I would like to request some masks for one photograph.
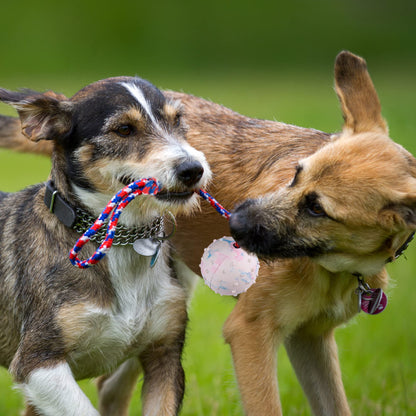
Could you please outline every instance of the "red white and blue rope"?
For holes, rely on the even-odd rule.
[[[69,258],[72,264],[80,268],[85,269],[98,262],[104,257],[111,247],[114,239],[115,230],[120,216],[125,207],[137,196],[142,194],[147,195],[155,195],[159,192],[161,187],[157,180],[153,178],[146,178],[129,184],[116,194],[111,200],[95,222],[78,240],[70,252]],[[105,221],[109,216],[113,210],[107,229],[106,237],[99,247],[91,257],[85,260],[79,260],[78,254],[82,248],[90,239],[103,225]]]
[[[218,213],[219,213],[228,220],[230,219],[231,213],[227,210],[214,198],[207,192],[201,189],[198,192],[200,196],[209,202],[213,208],[215,208]]]
[[[213,208],[215,208],[218,213],[219,213],[228,220],[229,220],[231,216],[231,212],[230,212],[224,208],[220,203],[207,192],[201,189],[198,192],[200,196],[209,202]],[[233,244],[235,248],[240,248],[239,244],[237,242],[233,242],[235,243]]]
[[[160,183],[154,178],[146,178],[131,183],[125,187],[114,196],[92,226],[79,238],[70,252],[69,258],[72,264],[82,269],[87,268],[99,262],[106,254],[110,249],[113,243],[116,227],[120,216],[125,207],[135,198],[139,195],[155,195],[160,191],[161,187]],[[107,228],[107,232],[104,240],[91,257],[85,260],[80,260],[78,254],[82,248],[91,238],[104,224],[111,213],[113,211]],[[200,196],[206,200],[224,217],[229,220],[231,213],[220,204],[208,193],[201,189],[198,192]]]

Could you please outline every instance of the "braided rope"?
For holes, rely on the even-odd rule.
[[[70,252],[69,258],[72,264],[83,269],[87,268],[101,260],[111,248],[114,239],[115,231],[119,217],[126,206],[137,196],[142,194],[149,195],[156,195],[160,189],[160,185],[155,178],[148,178],[136,181],[126,186],[114,196],[92,226],[79,238]],[[82,248],[102,226],[113,210],[107,229],[106,237],[99,247],[91,257],[82,261],[78,258],[78,254]]]
[[[209,202],[213,208],[215,208],[218,213],[219,213],[228,220],[230,219],[231,213],[227,210],[214,198],[207,192],[201,189],[198,192],[200,196]]]
[[[218,203],[218,201],[214,198],[207,192],[201,189],[198,192],[200,196],[209,202],[213,208],[215,208],[218,213],[219,213],[228,220],[229,220],[231,216],[231,212],[225,209],[222,205]],[[233,244],[235,248],[240,248],[239,244],[237,242],[233,242],[235,243]]]

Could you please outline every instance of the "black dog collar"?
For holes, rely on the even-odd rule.
[[[55,187],[52,181],[48,181],[46,184],[46,188],[45,192],[44,201],[46,205],[49,209],[51,213],[55,214],[62,223],[68,227],[73,228],[74,225],[77,219],[76,210],[62,198]]]
[[[82,234],[95,222],[96,218],[88,212],[78,207],[75,208],[65,201],[59,193],[54,185],[53,181],[47,181],[44,199],[44,203],[55,216],[66,226],[73,229],[79,233]],[[164,227],[163,217],[157,217],[153,222],[141,227],[133,227],[129,228],[118,223],[114,238],[113,245],[132,245],[136,240],[141,239],[150,238],[162,234]],[[91,237],[91,241],[103,242],[106,232],[106,227],[102,227],[96,234]]]
[[[400,257],[403,253],[408,247],[410,243],[413,239],[415,234],[415,232],[412,232],[408,238],[404,243],[396,252],[394,258],[389,258],[387,261],[387,263],[391,262]]]

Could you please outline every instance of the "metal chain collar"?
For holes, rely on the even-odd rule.
[[[163,217],[157,217],[152,223],[139,227],[127,227],[121,224],[118,224],[115,233],[113,245],[119,246],[132,245],[136,240],[141,239],[154,237],[163,233],[164,227],[164,221]],[[72,228],[79,233],[82,234],[95,222],[96,218],[95,218],[87,212],[79,208],[76,208],[77,221]],[[89,239],[96,242],[101,242],[105,239],[107,230],[108,221]]]

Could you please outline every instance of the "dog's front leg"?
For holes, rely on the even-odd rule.
[[[29,415],[38,414],[44,416],[81,416],[99,416],[99,413],[94,408],[88,399],[77,384],[67,363],[61,362],[50,366],[38,367],[31,371],[24,382],[18,385],[23,392],[29,405],[28,412]]]
[[[347,401],[342,381],[337,348],[334,336],[333,329],[327,333],[318,335],[311,333],[304,329],[300,329],[289,337],[285,343],[286,350],[299,380],[308,399],[314,414],[318,416],[350,416],[351,414]]]
[[[103,416],[127,416],[129,408],[130,400],[137,382],[141,369],[139,361],[135,358],[131,358],[126,361],[113,373],[107,376],[100,377],[97,381],[100,415]]]
[[[141,369],[139,361],[135,358],[131,358],[125,362],[113,373],[107,376],[103,376],[98,379],[97,384],[99,396],[99,407],[101,416],[127,416],[131,397],[135,388]]]
[[[143,408],[143,416],[170,416],[177,415],[181,406],[183,398],[185,385],[185,378],[183,369],[181,363],[181,357],[183,341],[172,345],[163,345],[163,343],[157,346],[152,345],[140,356],[140,360],[144,373],[144,382],[142,390]]]
[[[254,320],[247,319],[244,313],[244,308],[239,301],[226,322],[223,331],[226,342],[230,343],[234,366],[243,404],[245,412],[248,416],[282,416],[277,379],[277,336],[274,328],[267,316],[261,316]]]

